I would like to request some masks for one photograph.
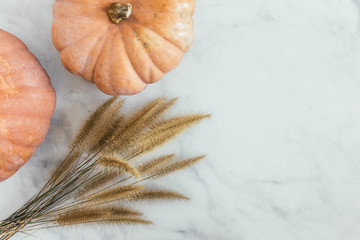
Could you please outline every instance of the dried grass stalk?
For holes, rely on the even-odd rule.
[[[97,189],[101,187],[106,185],[118,177],[118,173],[116,172],[104,172],[103,174],[89,182],[80,190],[76,196],[76,198],[80,198],[87,194],[88,194]]]
[[[136,211],[129,208],[115,208],[104,207],[100,208],[86,208],[81,210],[69,211],[61,215],[53,220],[62,226],[68,225],[72,225],[86,222],[99,221],[105,221],[111,219],[122,219],[130,217],[137,217],[142,215],[141,213]]]
[[[118,112],[124,103],[115,97],[100,105],[84,124],[73,142],[71,151],[49,181],[38,194],[32,198],[22,207],[8,218],[0,222],[0,240],[7,240],[19,232],[25,232],[49,227],[96,223],[97,224],[151,224],[151,222],[141,218],[141,213],[127,208],[117,208],[110,205],[116,201],[129,200],[133,201],[140,200],[166,199],[171,200],[189,200],[186,196],[175,192],[164,190],[144,190],[144,186],[140,183],[184,169],[201,160],[204,156],[197,157],[173,163],[173,155],[168,155],[153,159],[136,168],[130,164],[132,160],[161,146],[188,128],[204,119],[210,115],[199,114],[174,118],[162,121],[160,117],[175,103],[177,99],[166,101],[162,98],[158,98],[127,119]],[[136,181],[132,176],[138,177],[145,176],[145,178]],[[123,176],[124,171],[132,175],[130,176]],[[105,166],[109,173],[103,170]]]
[[[137,224],[148,225],[152,224],[152,222],[141,218],[128,216],[122,216],[124,217],[112,218],[107,218],[103,219],[102,217],[90,219],[83,219],[85,220],[79,219],[74,219],[67,222],[60,219],[55,222],[61,226],[77,225],[96,224],[101,224],[105,225],[116,224],[127,224],[132,225]]]
[[[111,106],[109,106],[105,113],[100,119],[99,124],[97,124],[92,132],[86,139],[83,143],[87,150],[95,151],[101,148],[108,138],[112,136],[113,132],[117,128],[123,123],[124,117],[118,117],[119,112],[123,105],[124,100],[118,102],[114,102]]]
[[[138,134],[142,133],[149,126],[155,122],[164,113],[172,106],[173,106],[177,99],[173,99],[166,103],[163,98],[159,98],[154,101],[143,108],[131,117],[126,123],[123,127],[118,129],[118,137],[115,141],[113,147],[111,150],[124,148],[126,146],[132,143],[136,140]]]
[[[78,134],[74,139],[71,145],[73,147],[74,147],[84,139],[91,133],[93,128],[100,121],[98,121],[103,115],[106,111],[118,98],[119,97],[112,97],[105,102],[97,108],[91,116],[85,122],[81,128]]]
[[[109,219],[101,221],[97,221],[94,223],[100,224],[104,224],[108,225],[110,224],[135,225],[150,225],[154,224],[150,221],[139,218],[133,217],[124,217],[126,218],[113,219]]]
[[[75,152],[68,156],[67,158],[61,165],[53,174],[52,178],[51,178],[50,182],[55,184],[57,182],[63,178],[64,176],[68,171],[75,163],[78,159],[80,155],[80,153],[79,152]]]
[[[98,135],[100,136],[93,142],[89,148],[90,152],[96,152],[108,145],[115,137],[118,128],[119,130],[125,122],[125,118],[124,116],[120,116],[118,117],[117,117],[112,125],[106,129],[103,129],[103,133]]]
[[[152,131],[149,132],[149,136],[156,133],[165,131],[171,129],[178,129],[180,130],[184,128],[188,128],[197,123],[198,123],[204,119],[209,118],[212,116],[209,114],[195,114],[193,115],[192,115],[177,117],[166,120],[164,120],[155,124],[151,125],[150,128]]]
[[[127,185],[129,186],[125,186],[119,187],[109,190],[96,194],[90,196],[85,199],[89,200],[85,202],[88,204],[92,204],[94,203],[99,204],[111,202],[120,200],[134,194],[139,191],[141,191],[144,187],[145,186],[137,185],[139,186],[131,185]]]
[[[210,117],[210,115],[199,114],[182,117],[179,117],[163,121],[151,127],[151,130],[141,135],[136,141],[136,142],[128,146],[127,146],[125,154],[127,155],[127,159],[138,157],[152,151],[157,148],[165,144],[177,136],[185,130],[191,126],[201,121],[202,120]]]
[[[147,191],[142,191],[134,195],[128,197],[127,200],[133,201],[148,200],[190,200],[189,198],[184,195],[181,194],[176,192],[165,190],[149,190]]]
[[[129,163],[115,157],[105,157],[99,160],[99,164],[111,170],[116,170],[121,173],[123,172],[127,172],[138,179],[142,178],[140,172]]]
[[[139,167],[138,170],[142,175],[149,174],[147,173],[152,172],[170,161],[171,160],[172,160],[175,155],[173,154],[169,155],[166,155],[149,161]]]
[[[195,164],[207,156],[204,155],[202,156],[200,156],[177,162],[161,168],[151,173],[152,174],[151,178],[157,178],[165,176],[173,173],[190,167]]]
[[[107,211],[110,216],[118,216],[122,215],[133,216],[140,216],[144,215],[142,213],[132,209],[128,208],[119,208],[111,207],[113,208],[109,208]]]
[[[118,147],[125,145],[139,133],[143,131],[146,125],[150,122],[154,121],[158,116],[157,112],[160,107],[161,107],[164,100],[163,98],[158,98],[140,110],[127,120],[123,126],[123,127],[119,128],[117,132],[118,136]]]

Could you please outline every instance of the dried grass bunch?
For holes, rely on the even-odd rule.
[[[200,156],[184,160],[175,160],[175,155],[166,155],[137,164],[135,160],[161,146],[191,126],[210,116],[201,114],[184,116],[161,120],[161,116],[175,103],[176,99],[166,101],[162,97],[153,101],[128,118],[121,114],[120,110],[124,102],[114,97],[99,106],[84,124],[72,144],[70,152],[42,190],[32,198],[22,207],[8,218],[0,222],[0,239],[5,240],[20,232],[27,234],[33,230],[63,226],[95,223],[100,224],[152,224],[147,220],[143,219],[141,213],[121,204],[125,202],[159,199],[176,200],[189,200],[186,196],[176,192],[161,189],[151,190],[146,189],[145,181],[161,177],[186,168],[201,160],[205,156]]]

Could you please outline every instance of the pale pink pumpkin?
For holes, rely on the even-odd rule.
[[[14,36],[0,29],[0,182],[11,176],[24,164],[28,161],[44,139],[50,126],[50,120],[54,111],[56,99],[55,92],[51,85],[47,74],[36,58],[21,41]]]
[[[109,95],[131,95],[144,90],[147,84],[156,82],[180,63],[184,53],[188,51],[193,41],[193,22],[192,18],[195,7],[195,0],[57,0],[53,7],[54,20],[52,30],[52,37],[54,45],[60,53],[63,65],[71,72],[82,77],[87,80],[95,83],[100,90]]]

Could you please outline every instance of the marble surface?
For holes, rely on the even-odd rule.
[[[186,156],[208,153],[207,159],[192,169],[158,182],[157,185],[171,184],[172,188],[191,196],[192,201],[184,203],[154,203],[136,205],[157,225],[148,227],[94,227],[39,231],[34,234],[43,240],[84,239],[164,240],[173,239],[203,240],[207,239],[246,240],[344,240],[360,239],[360,11],[360,0],[198,0],[195,18],[195,44],[178,68],[166,76],[160,83],[150,86],[145,92],[128,98],[126,112],[157,96],[180,97],[180,101],[171,114],[198,112],[210,112],[214,115],[212,119],[187,132],[163,150]],[[61,65],[58,54],[51,42],[52,0],[0,0],[0,28],[10,32],[22,39],[39,59],[49,74],[57,94],[57,107],[47,139],[28,164],[9,180],[0,184],[0,218],[4,218],[20,206],[41,187],[67,150],[66,146],[90,111],[107,97],[90,84],[66,71]],[[13,239],[23,239],[20,235]]]

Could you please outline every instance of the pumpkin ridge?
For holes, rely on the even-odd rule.
[[[78,43],[82,41],[86,38],[90,36],[92,34],[98,31],[101,27],[99,26],[100,27],[96,28],[92,31],[88,33],[79,39],[77,40],[73,40],[75,41],[65,46],[63,49],[59,50],[60,52],[60,53],[69,47],[73,46]]]
[[[101,53],[104,51],[104,48],[105,44],[109,37],[109,30],[111,29],[111,25],[110,25],[107,30],[104,37],[103,38],[98,40],[96,43],[97,45],[102,39],[102,41],[99,53],[100,53],[96,55],[96,60],[94,66],[92,70],[91,81],[93,83],[95,82],[94,77],[96,68],[99,61]],[[88,63],[90,54],[88,54],[88,57],[86,63]]]
[[[49,117],[45,114],[41,115],[41,113],[35,112],[24,113],[17,111],[16,112],[12,112],[12,114],[11,115],[15,117],[22,118],[27,117],[31,117],[31,119],[42,120],[42,119],[46,119]],[[6,113],[0,113],[0,120],[2,116],[6,115]],[[36,102],[35,100],[34,102]]]
[[[120,28],[115,28],[114,32],[115,31],[117,30],[118,34],[120,34],[120,37],[121,41],[123,47],[125,43],[123,41],[123,37],[120,31]],[[115,81],[110,81],[110,84],[109,85],[111,86],[112,92],[116,93],[115,87],[114,84],[115,86]],[[112,41],[111,44],[112,47],[110,48],[114,49],[115,47],[114,45],[117,43],[114,41]],[[126,58],[128,58],[127,53],[126,54]],[[114,37],[115,39],[115,34]],[[120,26],[121,28],[121,25]],[[116,32],[115,33],[116,35]]]
[[[160,35],[148,28],[143,27],[141,24],[133,23],[130,24],[133,25],[140,29],[146,34],[146,30],[147,31],[151,33],[160,38],[169,44],[180,53],[180,54],[182,58],[184,54],[182,50],[181,50],[176,46],[166,39],[164,38]],[[153,56],[147,50],[147,52],[149,56],[157,67],[162,71],[160,72],[166,73],[174,69],[173,67],[169,70],[162,69],[157,63],[156,65],[156,61],[153,60]],[[134,31],[136,32],[135,28]],[[134,28],[133,26],[132,28]],[[140,33],[139,35],[141,35]]]
[[[150,13],[142,10],[133,16],[133,22],[151,30],[170,42],[175,46],[179,48],[183,53],[187,52],[192,44],[193,40],[193,20],[192,16],[188,13],[176,14],[176,15],[169,13],[165,13],[157,14],[160,16],[155,17]],[[175,22],[179,22],[179,27],[173,22],[175,18],[176,20]],[[172,34],[167,31],[171,29],[173,29]],[[162,28],[158,27],[163,24]],[[185,21],[183,22],[180,23],[180,21]],[[179,30],[174,30],[179,28]],[[186,18],[186,24],[185,22]]]
[[[34,150],[41,145],[28,145],[19,143],[14,140],[12,140],[10,141],[9,142],[18,147],[24,148],[26,150]]]
[[[18,142],[11,138],[9,139],[5,139],[2,137],[0,137],[0,140],[5,141],[12,145],[13,146],[15,146],[19,148],[22,148],[22,150],[27,151],[36,151],[36,149],[41,145],[39,144],[23,144]],[[6,160],[2,160],[5,161],[11,161],[11,159],[4,159]],[[1,153],[1,149],[0,151]]]
[[[85,36],[80,40],[75,42],[71,45],[67,46],[61,53],[61,60],[66,69],[75,74],[81,76],[85,79],[91,82],[91,75],[92,67],[96,58],[96,54],[99,54],[98,50],[99,48],[98,44],[98,40],[108,33],[108,25],[103,26],[99,26],[87,36]],[[93,51],[95,54],[94,56]]]
[[[26,158],[20,157],[18,158],[22,160],[21,161],[20,163],[16,163],[15,166],[11,167],[8,166],[12,163],[8,160],[4,161],[3,164],[4,165],[3,168],[5,171],[15,171],[25,165],[26,163],[29,159],[30,158]]]
[[[9,143],[18,147],[20,147],[26,150],[27,151],[31,150],[35,150],[39,145],[28,145],[22,144],[17,142],[12,139],[9,140],[1,138],[0,139]],[[10,161],[8,160],[2,160],[5,161]]]
[[[129,55],[128,48],[125,47],[127,55],[127,56],[129,59],[134,70],[139,77],[143,82],[147,84],[152,82],[147,82],[143,80],[137,72],[134,66],[134,62],[133,61],[130,57]],[[143,48],[146,51],[144,51],[147,55],[149,60],[156,68],[158,70],[163,74],[164,74],[154,62],[151,58],[143,44],[141,44]],[[137,35],[138,35],[136,31],[130,25],[125,22],[124,23]],[[124,45],[126,45],[126,41],[124,39],[124,34],[122,34],[122,38],[124,43]],[[139,40],[143,43],[144,43],[140,38]]]
[[[48,118],[44,116],[37,116],[40,114],[33,114],[35,113],[30,114],[26,113],[27,114],[16,112],[16,113],[14,112],[11,114],[14,119],[16,118],[20,119],[24,119],[24,115],[25,117],[26,115],[27,119],[35,120],[39,121],[39,122],[44,120],[45,119],[47,121],[43,121],[47,123],[47,130],[50,126],[50,120],[46,119]],[[0,118],[7,114],[0,113]],[[9,132],[10,135],[13,133]]]
[[[103,34],[101,34],[106,36],[99,37],[96,40],[96,42],[94,42],[91,48],[91,51],[87,55],[85,63],[82,67],[80,71],[79,71],[82,77],[84,75],[84,71],[86,67],[89,63],[91,52],[95,50],[96,46],[98,45],[100,41],[104,41],[104,43],[107,39],[108,34],[108,30],[109,30],[111,26],[110,26],[105,30],[104,30]],[[96,66],[98,60],[98,56],[96,62],[94,66]],[[103,47],[101,47],[100,50],[101,53]],[[84,39],[78,42],[85,41],[85,39]],[[93,76],[92,77],[93,79]]]
[[[119,28],[122,41],[124,46],[127,59],[130,61],[130,66],[131,64],[132,69],[137,75],[139,78],[140,79],[145,83],[138,73],[135,69],[134,64],[132,60],[129,55],[128,49],[126,47],[126,43],[124,39],[124,35],[121,31],[121,28]]]
[[[131,79],[127,78],[127,77],[118,79],[119,75],[114,75],[111,73],[112,79],[107,78],[106,80],[96,81],[95,78],[95,83],[99,89],[107,94],[114,95],[127,95],[136,93],[145,89],[146,83],[143,82],[134,69],[128,69],[127,67],[125,74],[131,74],[133,75]],[[109,65],[109,62],[106,63],[106,60],[112,59],[113,60],[118,58],[122,60],[122,65],[131,65],[130,59],[127,58],[121,55],[121,53],[125,54],[125,43],[123,42],[122,35],[120,31],[118,31],[117,25],[111,25],[116,27],[114,27],[109,34],[112,34],[113,39],[105,44],[104,49],[99,58],[99,63],[97,67],[95,73],[95,77],[98,73],[103,76],[100,66],[111,66],[106,70],[112,72],[115,68],[116,70],[116,65],[112,64]],[[136,82],[137,86],[137,89],[129,89],[129,81]],[[104,85],[106,89],[111,91],[111,93],[108,91],[104,91]],[[101,61],[105,61],[106,64],[101,64]],[[142,89],[138,90],[140,86]]]
[[[93,75],[95,85],[98,86],[97,81],[96,83],[95,75],[98,68],[99,62],[102,57],[102,55],[106,53],[107,49],[107,41],[104,41],[104,45],[102,46],[102,50],[99,55],[95,66],[94,69],[94,73]],[[111,84],[108,80],[106,83],[106,84],[108,87],[108,89],[111,89],[112,94],[115,94],[115,91],[111,80]],[[112,29],[114,28],[109,27],[109,29],[108,34],[112,33]],[[111,42],[112,46],[114,42],[112,40]]]
[[[28,146],[24,146],[17,144],[15,144],[11,141],[1,138],[0,140],[4,143],[9,144],[16,147],[18,151],[19,149],[23,151],[19,151],[19,152],[24,155],[21,156],[17,155],[12,155],[14,158],[15,156],[19,159],[21,159],[21,163],[15,163],[15,167],[8,167],[12,165],[13,157],[0,159],[0,170],[2,169],[5,171],[15,171],[15,172],[25,164],[31,157],[35,151],[36,151],[37,147]],[[0,150],[0,154],[6,153],[4,154],[7,155],[9,154],[5,152],[3,150]],[[0,177],[1,179],[1,174]]]
[[[126,57],[129,61],[133,71],[137,74],[138,77],[142,80],[139,75],[136,71],[134,67],[133,63],[130,58],[129,56],[128,49],[126,47],[126,42],[124,40],[124,35],[121,30],[122,30],[123,25],[120,25],[118,29],[119,33],[121,37],[121,42],[122,40],[123,47],[125,51],[123,51],[127,54],[125,55]]]
[[[121,25],[119,29],[118,27],[118,33],[120,36],[122,43],[122,48],[124,49],[122,49],[125,54],[126,58],[126,60],[130,63],[131,69],[136,75],[141,82],[145,84],[145,88],[144,86],[143,91],[146,87],[147,86],[145,82],[141,79],[139,75],[135,69],[133,64],[132,63],[126,48],[126,42],[124,40],[124,35],[121,30],[122,30],[123,25]],[[116,91],[114,88],[113,90],[116,92]],[[111,82],[114,83],[114,81]]]
[[[23,85],[16,85],[16,90],[24,91],[25,90],[30,89],[28,90],[32,89],[36,89],[40,87],[47,87],[49,86],[50,88],[50,84],[48,84],[44,83],[44,84],[33,86],[35,85],[27,85],[21,84]],[[6,92],[8,90],[6,89],[1,89],[0,87],[0,96],[2,92]]]
[[[140,23],[131,22],[131,24],[133,24],[140,28],[142,28],[152,32],[153,33],[162,38],[168,42],[176,48],[183,54],[186,53],[176,45],[166,38],[149,27],[145,27],[147,28],[143,27]]]

